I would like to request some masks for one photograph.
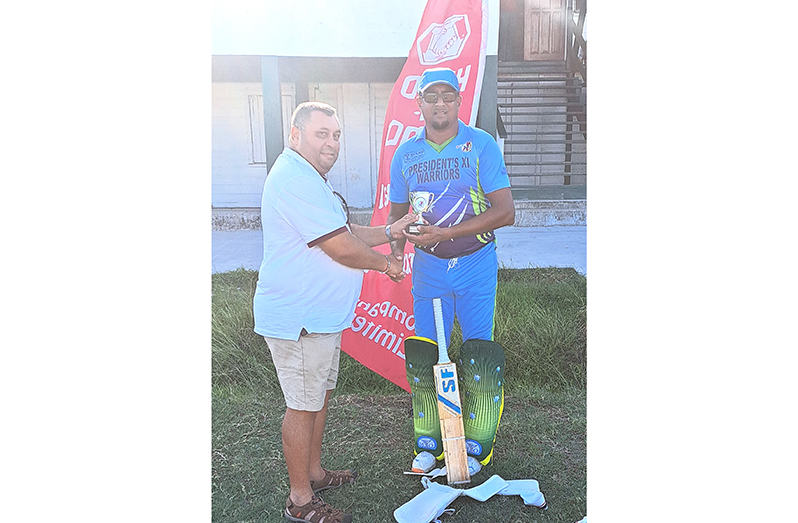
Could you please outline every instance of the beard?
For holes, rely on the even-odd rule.
[[[451,123],[449,120],[437,121],[433,119],[429,121],[429,123],[433,129],[438,130],[443,130],[447,129],[450,125]]]

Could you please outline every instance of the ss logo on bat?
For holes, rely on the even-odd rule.
[[[441,369],[441,379],[446,381],[442,381],[443,392],[450,392],[456,390],[455,381],[453,378],[454,374],[451,370],[445,369]]]

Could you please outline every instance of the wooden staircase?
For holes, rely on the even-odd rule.
[[[502,124],[506,133],[503,143],[505,161],[515,198],[538,199],[585,198],[586,178],[586,90],[581,76],[570,72],[564,61],[500,62],[498,78],[498,100],[500,135]]]

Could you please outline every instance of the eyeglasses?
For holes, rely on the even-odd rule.
[[[434,104],[438,102],[439,97],[443,97],[442,98],[445,103],[451,103],[455,101],[458,97],[459,93],[452,91],[446,91],[440,95],[437,93],[427,93],[421,96],[424,101],[430,104]]]

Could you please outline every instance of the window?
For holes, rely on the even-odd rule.
[[[264,130],[262,95],[248,95],[250,131],[250,143],[251,147],[250,164],[266,164],[266,150]]]
[[[267,162],[264,126],[263,95],[248,95],[250,134],[250,164],[266,164]],[[288,136],[290,129],[290,122],[291,116],[295,107],[295,88],[294,84],[281,84],[282,128],[284,144],[287,144]]]

